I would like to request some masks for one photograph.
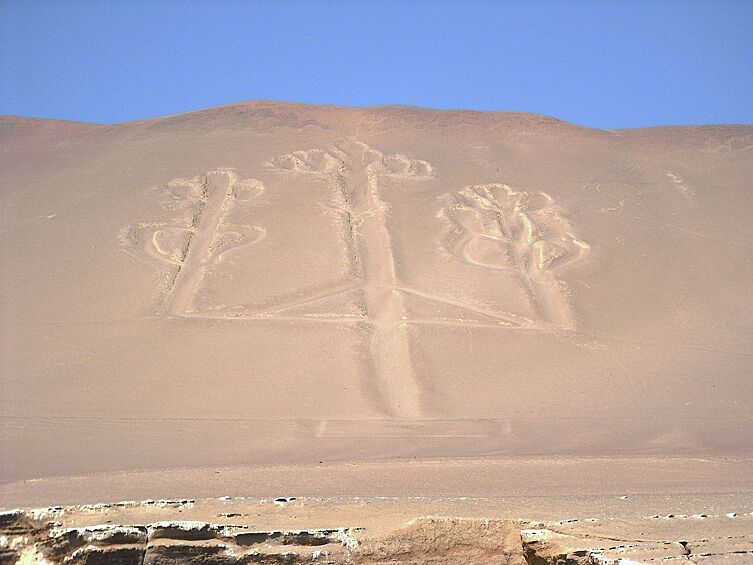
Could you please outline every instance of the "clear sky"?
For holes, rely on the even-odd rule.
[[[601,1],[404,1],[356,0],[331,2],[143,0],[66,1],[0,0],[1,91],[0,113],[108,123],[182,112],[251,98],[345,105],[405,104],[441,108],[531,111],[594,127],[615,128],[670,124],[753,123],[753,0]]]

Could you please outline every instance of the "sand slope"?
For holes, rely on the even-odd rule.
[[[753,275],[753,126],[720,126],[613,131],[591,130],[537,115],[439,111],[394,107],[359,109],[251,102],[163,118],[106,126],[5,117],[0,120],[2,203],[2,342],[0,475],[3,481],[140,469],[333,462],[355,459],[557,457],[749,457],[753,451],[753,308],[750,300]]]

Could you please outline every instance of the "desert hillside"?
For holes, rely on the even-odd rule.
[[[343,108],[264,102],[249,102],[167,117],[106,126],[9,117],[0,118],[1,169],[2,339],[0,480],[6,504],[33,491],[30,481],[99,474],[102,497],[115,473],[213,469],[403,461],[626,458],[723,461],[753,456],[753,305],[753,126],[674,127],[604,132],[530,114],[441,111],[401,107]],[[444,482],[440,471],[438,491],[463,493],[459,483]],[[147,483],[135,482],[133,498],[151,496]],[[744,471],[716,488],[734,490]],[[58,502],[53,491],[38,504]]]

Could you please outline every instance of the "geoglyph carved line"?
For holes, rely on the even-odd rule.
[[[590,246],[575,235],[568,223],[559,213],[551,196],[542,192],[518,191],[506,184],[492,183],[470,186],[454,194],[446,194],[443,198],[444,206],[438,215],[449,223],[450,229],[442,244],[444,249],[466,263],[479,267],[509,272],[518,276],[532,306],[545,326],[574,330],[578,325],[568,297],[566,284],[555,277],[555,271],[566,264],[579,259],[590,250]]]
[[[359,280],[362,276],[359,254],[357,248],[357,230],[362,220],[355,215],[347,188],[344,181],[345,162],[342,157],[348,157],[336,150],[332,152],[320,149],[294,151],[271,159],[272,164],[279,169],[298,173],[317,174],[329,179],[336,189],[333,194],[333,204],[323,203],[324,208],[338,219],[344,235],[344,240],[349,267],[346,277],[350,280]]]
[[[348,265],[344,281],[311,293],[275,300],[266,305],[237,305],[197,308],[194,303],[208,269],[217,267],[231,250],[261,241],[267,233],[262,226],[230,224],[231,207],[256,200],[266,189],[257,179],[240,180],[231,169],[215,169],[196,179],[174,179],[157,192],[161,205],[178,216],[171,222],[137,224],[126,229],[121,239],[141,255],[174,267],[166,298],[166,311],[173,316],[222,319],[306,321],[355,324],[364,337],[367,385],[379,393],[381,410],[389,416],[409,419],[421,416],[421,395],[411,359],[409,324],[520,329],[575,329],[576,323],[564,283],[555,278],[554,271],[579,258],[590,249],[559,214],[549,194],[518,191],[505,184],[474,185],[443,197],[444,206],[438,215],[451,227],[441,246],[469,265],[514,273],[520,280],[540,320],[470,304],[454,297],[439,296],[404,286],[398,279],[391,233],[388,226],[390,208],[383,191],[396,189],[403,182],[417,182],[433,177],[431,164],[399,154],[387,155],[359,141],[343,140],[328,148],[294,151],[271,159],[272,166],[286,174],[318,175],[332,188],[332,201],[320,205],[339,222]],[[435,304],[445,315],[411,320],[405,300],[409,297]],[[354,306],[349,314],[340,307],[344,302]],[[423,306],[416,312],[429,312],[434,308]],[[381,179],[392,179],[384,187]]]
[[[341,319],[345,322],[356,321],[382,309],[376,304],[381,300],[368,285],[376,271],[380,288],[397,289],[460,308],[495,321],[499,326],[533,328],[542,323],[507,312],[495,312],[451,298],[432,295],[400,286],[397,281],[389,231],[386,226],[387,204],[380,198],[378,182],[380,176],[414,180],[433,175],[430,163],[398,155],[386,155],[361,142],[348,141],[327,150],[317,149],[297,151],[274,158],[271,163],[283,170],[329,176],[334,188],[334,205],[322,204],[341,219],[351,267],[347,277],[351,283],[311,295],[273,304],[266,308],[250,307],[212,308],[202,313],[194,309],[193,300],[208,266],[220,263],[230,250],[260,241],[267,235],[263,227],[250,225],[232,226],[227,223],[227,214],[234,203],[252,201],[265,191],[263,185],[254,179],[240,181],[231,169],[216,169],[199,178],[172,180],[159,190],[158,198],[165,209],[190,214],[185,222],[139,224],[130,227],[120,236],[124,243],[152,259],[177,266],[168,293],[168,311],[175,316],[220,317],[270,319],[298,306],[359,289],[364,297],[357,316],[340,316],[327,312],[311,312],[305,318]],[[515,190],[499,183],[467,187],[455,195],[445,195],[445,207],[438,214],[451,224],[452,228],[443,242],[443,248],[471,265],[518,274],[545,326],[575,329],[575,324],[564,284],[553,277],[552,271],[588,252],[589,246],[572,233],[567,222],[558,214],[550,195]],[[364,275],[364,257],[375,254],[374,245],[385,254],[369,268],[372,275]],[[393,319],[411,323],[402,307],[397,307]],[[347,185],[355,180],[364,184],[361,190],[353,190]],[[384,226],[376,233],[372,226],[365,236],[363,231],[366,224]],[[401,301],[399,291],[387,303]]]
[[[376,383],[383,399],[382,410],[393,416],[414,417],[420,413],[419,392],[412,370],[406,324],[407,316],[398,287],[391,238],[387,225],[388,205],[381,195],[379,177],[388,176],[403,180],[428,178],[433,174],[430,163],[398,155],[386,155],[359,141],[343,140],[327,150],[315,149],[296,151],[274,158],[271,163],[279,168],[298,173],[314,173],[327,175],[333,188],[334,205],[324,204],[325,208],[339,218],[342,225],[343,241],[349,260],[350,267],[347,278],[356,282],[355,287],[346,287],[335,293],[351,292],[356,287],[360,293],[365,321],[359,323],[367,337],[369,373]],[[296,302],[284,305],[289,308],[308,302],[308,297],[302,297]]]
[[[363,288],[367,310],[373,320],[370,337],[371,364],[393,415],[400,417],[416,417],[420,415],[420,391],[411,358],[409,333],[405,323],[407,313],[402,295],[399,291],[392,239],[387,223],[389,207],[382,194],[380,178],[387,175],[408,179],[417,176],[418,164],[401,155],[387,156],[362,143],[356,143],[354,150],[360,153],[365,167],[354,175],[353,184],[364,186],[363,208],[372,213],[361,231],[367,254],[365,261],[366,278]]]
[[[509,312],[503,312],[495,311],[465,302],[460,300],[422,292],[418,290],[406,287],[399,287],[399,290],[407,294],[419,297],[440,305],[445,304],[469,313],[475,316],[480,317],[488,321],[488,327],[507,327],[514,328],[523,327],[534,323],[532,320]],[[436,323],[436,325],[442,325],[446,324],[447,320],[422,320],[421,323]],[[407,319],[407,323],[420,323],[415,319]],[[460,319],[454,321],[457,322],[465,321]]]
[[[176,266],[165,293],[167,297],[166,311],[171,315],[183,317],[201,314],[194,307],[194,298],[200,287],[208,267],[222,261],[227,253],[242,246],[258,243],[266,236],[266,230],[259,226],[229,223],[228,216],[233,206],[252,201],[265,191],[263,184],[255,179],[240,180],[231,168],[219,168],[193,179],[175,179],[156,189],[157,199],[166,210],[183,214],[171,222],[138,224],[127,228],[121,235],[121,242],[127,247],[152,259]]]

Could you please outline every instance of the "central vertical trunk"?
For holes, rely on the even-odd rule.
[[[400,418],[417,418],[420,414],[419,391],[410,357],[409,338],[402,295],[397,289],[396,269],[391,238],[387,224],[388,206],[381,197],[378,181],[381,163],[377,160],[369,164],[366,157],[377,153],[360,146],[350,153],[347,166],[339,173],[348,192],[350,214],[362,276],[362,291],[369,320],[368,329],[370,375],[381,395],[381,409],[390,416]]]
[[[231,187],[231,179],[229,174],[221,173],[209,173],[205,178],[202,197],[197,211],[193,219],[192,231],[182,263],[174,281],[168,304],[168,312],[174,316],[184,316],[194,311],[193,299],[203,278],[207,263],[211,259],[212,243],[216,233],[220,226],[226,207]]]

